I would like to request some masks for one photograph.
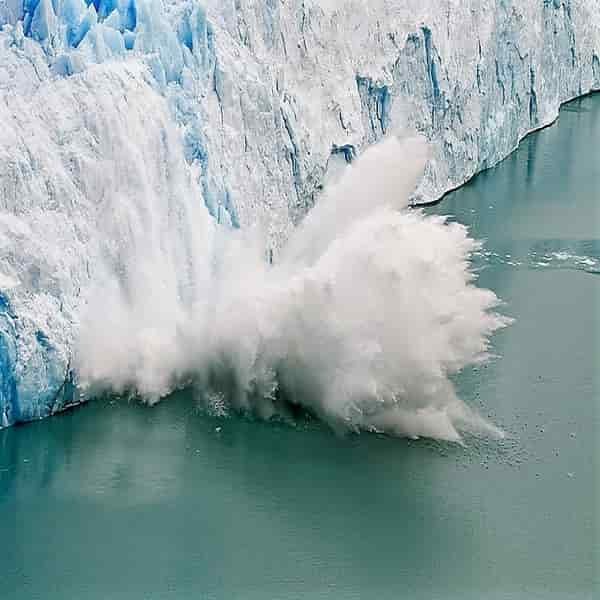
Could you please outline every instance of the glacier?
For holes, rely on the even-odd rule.
[[[135,379],[137,386],[159,397],[171,389],[171,376],[178,371],[179,329],[189,326],[181,304],[218,302],[208,276],[224,251],[221,230],[253,233],[253,253],[271,263],[285,255],[286,244],[326,191],[367,147],[398,131],[413,129],[430,140],[424,171],[406,201],[415,204],[431,202],[507,156],[526,134],[555,120],[561,103],[600,88],[600,0],[482,0],[478,2],[418,0],[92,0],[0,0],[0,427],[46,416],[82,399],[74,350],[83,344],[91,351],[101,332],[86,342],[78,337],[86,316],[82,306],[93,306],[107,332],[131,326],[130,339],[150,353],[157,338],[143,325],[150,321],[171,343],[157,346],[164,359]],[[111,278],[98,279],[103,270],[135,277],[123,291]],[[135,309],[109,326],[123,294]],[[110,370],[123,369],[123,390],[137,367],[122,360]],[[103,369],[87,375],[96,381],[104,378]],[[98,348],[110,354],[115,346],[99,344]]]

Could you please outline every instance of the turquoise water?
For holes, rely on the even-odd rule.
[[[494,338],[498,359],[483,368],[467,370],[456,381],[462,397],[508,432],[505,442],[468,442],[466,448],[433,442],[400,440],[371,435],[339,437],[315,422],[298,427],[233,418],[218,420],[199,413],[190,395],[182,394],[151,409],[122,401],[96,402],[54,418],[0,432],[0,597],[4,599],[292,599],[299,598],[448,600],[592,599],[599,579],[598,465],[599,394],[598,365],[600,260],[600,96],[574,101],[563,110],[558,124],[529,138],[502,165],[481,175],[429,211],[448,215],[470,226],[473,235],[487,242],[475,261],[480,284],[493,289],[505,302],[504,311],[516,322]]]

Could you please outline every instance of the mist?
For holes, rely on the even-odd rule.
[[[458,399],[450,377],[465,367],[488,360],[490,336],[509,322],[497,312],[499,301],[493,292],[477,287],[469,257],[481,247],[462,226],[408,207],[409,197],[422,175],[428,155],[427,143],[421,137],[391,137],[371,148],[346,169],[340,180],[328,188],[271,263],[265,259],[265,235],[259,227],[237,230],[216,225],[199,199],[193,171],[184,163],[177,131],[157,132],[166,151],[156,153],[156,141],[147,126],[137,137],[137,148],[111,178],[113,188],[103,192],[117,198],[98,230],[101,258],[83,302],[73,362],[80,388],[89,396],[103,392],[134,393],[153,404],[181,387],[194,386],[204,407],[213,413],[248,412],[262,418],[291,417],[299,411],[309,412],[337,429],[376,431],[394,435],[460,441],[464,433],[499,436],[503,433]],[[141,191],[130,184],[132,169],[140,174]],[[143,134],[148,140],[146,145],[138,143]]]

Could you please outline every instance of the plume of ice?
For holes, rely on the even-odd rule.
[[[296,407],[310,411],[336,427],[460,441],[462,432],[502,434],[472,411],[456,395],[449,377],[467,365],[487,359],[488,337],[507,322],[494,311],[499,301],[493,293],[476,287],[469,266],[469,255],[479,247],[463,226],[407,209],[408,199],[422,174],[427,157],[427,143],[419,137],[391,138],[367,151],[324,196],[292,236],[273,265],[264,258],[264,238],[259,228],[238,231],[217,227],[193,196],[184,160],[171,159],[171,178],[181,169],[180,197],[164,203],[156,186],[145,185],[142,201],[122,201],[107,225],[119,251],[108,254],[89,293],[82,319],[75,360],[80,384],[90,390],[135,391],[152,403],[182,385],[196,384],[208,402],[215,398],[236,410],[249,410],[264,418],[287,414]],[[138,167],[143,172],[143,152]]]

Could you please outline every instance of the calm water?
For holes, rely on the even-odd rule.
[[[0,597],[4,599],[281,599],[312,598],[421,600],[590,599],[599,591],[599,472],[600,382],[598,378],[600,255],[600,96],[580,100],[564,108],[558,125],[529,138],[502,166],[483,174],[433,210],[469,224],[475,236],[486,239],[485,252],[476,259],[481,284],[492,288],[506,301],[505,312],[516,318],[515,324],[494,339],[499,359],[486,368],[465,372],[457,381],[462,395],[510,433],[503,443],[469,443],[467,448],[365,435],[339,438],[317,424],[296,428],[237,419],[217,420],[200,414],[185,394],[151,409],[121,402],[92,404],[52,419],[0,432]]]

